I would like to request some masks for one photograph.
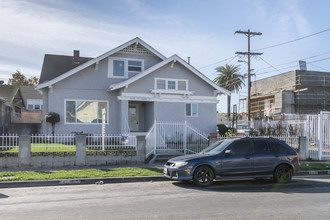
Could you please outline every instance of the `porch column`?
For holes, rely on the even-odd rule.
[[[120,126],[121,132],[128,131],[128,100],[121,100],[120,103],[120,110],[119,108],[120,116]]]

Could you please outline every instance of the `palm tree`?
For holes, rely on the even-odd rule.
[[[238,65],[230,65],[226,64],[225,66],[221,66],[216,68],[216,70],[219,74],[218,75],[214,80],[214,81],[217,85],[230,91],[231,92],[236,92],[240,89],[245,85],[243,81],[244,80],[244,76],[239,74],[240,69]],[[230,116],[231,96],[227,96],[227,105],[228,119]]]

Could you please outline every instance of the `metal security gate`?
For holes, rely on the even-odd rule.
[[[306,133],[308,144],[308,151],[309,157],[310,159],[319,160],[326,157],[330,157],[330,112],[321,111],[319,115],[308,115],[307,117],[306,128]]]
[[[186,122],[165,122],[155,121],[153,126],[149,131],[146,137],[146,141],[147,157],[151,154],[158,155],[178,155],[196,153],[200,152],[208,146],[208,135],[204,133],[190,124]]]

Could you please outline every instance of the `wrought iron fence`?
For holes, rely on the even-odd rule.
[[[52,135],[46,134],[35,134],[31,135],[31,151],[38,152],[48,152],[69,151],[76,151],[75,136],[74,134],[56,134]]]
[[[137,145],[136,136],[133,134],[129,133],[127,134],[108,134],[104,135],[104,139],[101,134],[95,134],[87,135],[87,150],[136,150],[136,143]]]

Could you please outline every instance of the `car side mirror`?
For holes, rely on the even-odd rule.
[[[226,150],[224,156],[228,156],[232,154],[232,150]]]

